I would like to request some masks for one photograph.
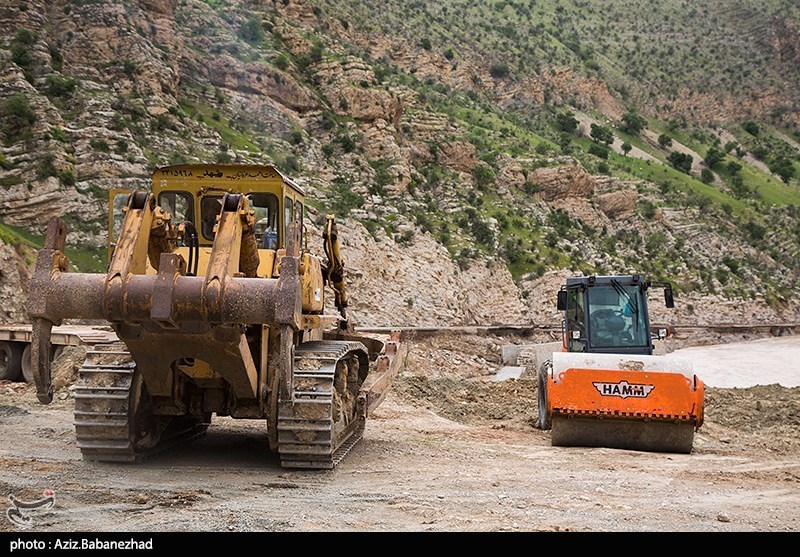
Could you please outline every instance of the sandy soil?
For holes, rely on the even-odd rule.
[[[405,367],[388,396],[368,422],[365,435],[334,471],[283,470],[276,455],[269,453],[264,425],[259,421],[215,418],[206,437],[140,464],[121,465],[84,462],[75,446],[71,401],[66,384],[49,407],[38,405],[32,389],[18,383],[0,385],[0,492],[30,502],[52,489],[56,501],[52,508],[29,511],[32,532],[227,531],[314,532],[502,532],[779,532],[800,530],[800,388],[776,384],[739,388],[708,388],[706,422],[696,435],[692,454],[662,454],[610,449],[551,447],[548,433],[535,429],[536,382],[528,379],[491,380],[499,364],[499,347],[509,339],[465,335],[450,335],[412,340]],[[22,529],[6,519],[0,520],[0,532],[13,533]]]

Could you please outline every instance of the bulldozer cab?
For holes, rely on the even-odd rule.
[[[152,175],[152,191],[156,197],[156,204],[171,216],[172,224],[182,230],[181,243],[177,251],[189,259],[189,249],[197,249],[198,272],[203,274],[214,240],[216,223],[222,209],[223,196],[227,193],[239,193],[247,196],[249,208],[254,213],[256,242],[261,258],[258,276],[273,277],[277,251],[286,247],[289,226],[295,222],[303,223],[304,207],[304,194],[301,188],[271,165],[198,165],[176,165],[157,168]],[[110,190],[109,203],[108,257],[110,261],[123,221],[125,207],[131,190]],[[300,245],[304,245],[302,225]],[[148,273],[154,273],[156,269],[148,269]]]
[[[667,283],[655,283],[644,280],[638,275],[625,276],[597,276],[569,278],[558,294],[558,309],[566,313],[562,328],[565,351],[572,352],[645,354],[653,354],[652,334],[647,305],[647,291],[654,284],[664,287],[666,307],[674,307],[671,284]],[[666,334],[663,328],[658,337]]]

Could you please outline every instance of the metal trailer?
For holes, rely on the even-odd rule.
[[[13,381],[24,381],[33,385],[33,368],[31,358],[31,345],[33,333],[31,324],[0,324],[0,380]],[[117,340],[117,336],[110,326],[94,325],[63,325],[52,328],[50,339],[52,347],[50,362],[54,361],[61,353],[66,346],[79,346],[105,342],[113,342]]]

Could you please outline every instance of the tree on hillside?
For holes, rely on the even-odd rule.
[[[259,18],[255,16],[252,16],[241,24],[238,33],[240,38],[249,43],[255,45],[260,44],[264,40],[266,36]]]
[[[556,121],[559,129],[564,132],[569,133],[574,133],[577,129],[579,122],[574,116],[571,112],[564,112],[566,113],[561,113],[556,116]]]
[[[733,175],[737,174],[738,172],[742,170],[743,166],[739,163],[735,161],[732,160],[727,163],[727,170]]]
[[[672,138],[669,136],[665,134],[661,134],[658,138],[658,142],[661,147],[664,148],[670,147],[672,144]]]
[[[490,74],[492,77],[497,79],[506,77],[510,74],[509,66],[505,63],[498,63],[490,65]]]
[[[712,168],[724,159],[725,155],[723,152],[715,147],[713,147],[708,150],[704,159],[705,163],[708,168]]]
[[[603,143],[609,145],[613,142],[614,138],[613,132],[608,128],[598,124],[592,122],[590,135],[596,142]]]
[[[588,152],[602,159],[607,159],[609,155],[609,149],[605,146],[594,143],[589,148]]]
[[[757,145],[752,148],[751,152],[754,157],[759,160],[765,160],[769,153],[769,150],[763,145]]]
[[[742,128],[749,133],[754,136],[758,136],[760,132],[760,127],[756,122],[752,121],[746,121],[742,123]]]
[[[772,159],[768,165],[771,172],[777,175],[786,183],[794,176],[795,170],[794,166],[791,160],[784,156],[780,155]]]
[[[691,173],[693,158],[691,155],[676,151],[672,151],[667,157],[668,161],[677,169],[688,174]]]
[[[557,143],[561,149],[563,154],[570,154],[573,150],[572,138],[572,134],[564,132],[562,132],[559,136]]]
[[[475,167],[474,172],[474,176],[476,183],[479,188],[484,189],[494,183],[495,179],[495,175],[492,169],[487,165],[480,164]]]
[[[621,146],[623,152],[627,157],[628,153],[632,150],[632,145],[628,142],[626,140]]]
[[[7,144],[29,137],[31,133],[31,128],[36,121],[37,117],[27,98],[21,93],[16,93],[3,100],[0,104],[0,111],[3,115],[3,120],[0,126],[0,131],[5,136]]]
[[[630,134],[637,135],[646,127],[647,123],[646,119],[634,111],[629,111],[622,116],[622,122],[620,129],[625,132]]]

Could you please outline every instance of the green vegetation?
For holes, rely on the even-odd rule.
[[[800,234],[796,225],[800,200],[799,129],[787,126],[780,107],[734,125],[702,126],[685,110],[687,97],[699,115],[725,100],[742,99],[766,85],[778,97],[800,81],[798,66],[777,67],[741,21],[771,30],[800,17],[800,8],[785,0],[746,0],[727,10],[716,4],[672,3],[653,5],[633,0],[610,3],[599,0],[493,0],[483,3],[450,0],[434,3],[389,0],[377,4],[321,0],[308,9],[333,26],[293,24],[292,14],[270,3],[247,5],[220,0],[188,5],[179,4],[176,14],[197,57],[229,55],[248,63],[247,74],[217,75],[212,86],[206,74],[181,75],[180,88],[164,96],[179,103],[156,117],[137,77],[152,68],[122,57],[106,63],[115,77],[134,85],[117,93],[83,88],[49,37],[21,29],[8,43],[9,59],[19,67],[37,92],[5,96],[0,130],[7,147],[0,187],[18,187],[25,181],[57,176],[64,188],[76,186],[75,167],[88,142],[76,131],[85,127],[74,101],[88,94],[109,98],[115,114],[107,126],[116,134],[97,136],[88,143],[95,156],[125,157],[132,162],[143,152],[151,165],[192,161],[270,161],[291,174],[325,175],[318,207],[342,216],[376,213],[363,223],[374,233],[380,227],[402,244],[413,241],[413,232],[397,233],[398,222],[411,222],[438,239],[462,267],[478,257],[503,257],[515,277],[540,276],[551,267],[605,273],[627,266],[677,281],[681,288],[750,296],[761,283],[773,295],[796,279]],[[601,185],[567,213],[552,201],[552,184],[535,179],[537,168],[569,165],[577,161]],[[383,137],[374,134],[359,98],[349,104],[338,92],[342,83],[362,88],[358,93],[395,95],[402,101]],[[18,156],[16,143],[33,138],[38,99],[59,111],[66,125],[43,132],[49,150],[28,159]],[[741,260],[711,261],[681,229],[682,218],[741,249]],[[435,65],[403,67],[390,51],[365,50],[368,41],[348,41],[353,36],[388,36]],[[620,185],[638,194],[630,218],[603,217],[599,197]],[[395,194],[396,163],[411,171],[407,194]],[[140,36],[167,55],[170,48],[156,41],[156,31],[136,28]],[[284,111],[278,107],[298,86],[304,90],[297,104]],[[609,101],[620,103],[613,117],[591,111]],[[82,192],[95,197],[102,188],[85,180],[78,184]],[[598,216],[591,226],[578,217],[589,206]],[[98,227],[70,216],[73,227]],[[768,262],[749,260],[749,247]],[[278,87],[255,84],[267,75]],[[201,12],[202,28],[187,15]],[[238,79],[238,92],[223,88]],[[586,115],[598,122],[586,130]],[[714,36],[731,37],[723,46]],[[638,159],[641,150],[655,160]],[[261,104],[252,102],[269,89]],[[568,68],[554,77],[553,68]],[[664,226],[673,217],[679,225]]]
[[[339,217],[345,217],[349,215],[352,210],[363,206],[363,197],[352,190],[350,185],[344,178],[333,181],[331,192],[331,199],[329,208],[333,214]]]
[[[183,97],[180,102],[181,110],[186,117],[193,119],[198,119],[218,132],[224,142],[232,148],[241,150],[245,150],[255,152],[260,151],[260,147],[256,145],[248,135],[234,127],[229,117],[222,114],[219,110],[207,105]]]
[[[13,143],[17,141],[27,139],[31,137],[31,129],[37,118],[27,98],[21,93],[16,93],[3,100],[0,106],[0,111],[4,116],[0,125],[7,144]]]
[[[66,254],[71,263],[71,270],[78,272],[101,272],[107,269],[106,248],[95,248],[83,246],[79,248],[67,244]],[[18,249],[38,250],[44,246],[44,237],[32,234],[24,229],[0,222],[0,241]],[[28,262],[32,264],[33,260]]]
[[[239,27],[238,35],[241,39],[253,45],[257,45],[266,39],[266,35],[263,29],[260,19],[256,16],[251,16]]]

